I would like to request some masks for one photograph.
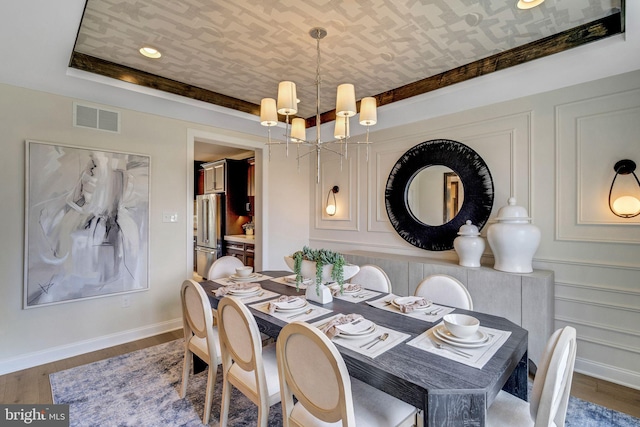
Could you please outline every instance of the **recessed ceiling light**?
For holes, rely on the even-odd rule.
[[[517,8],[525,10],[530,9],[539,5],[543,3],[545,1],[543,0],[518,0],[517,4]]]
[[[139,52],[144,56],[150,58],[156,59],[161,57],[161,54],[157,49],[147,46],[140,48]]]

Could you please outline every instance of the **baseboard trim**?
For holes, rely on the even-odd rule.
[[[99,337],[25,354],[6,359],[0,361],[0,375],[6,374],[75,356],[145,338],[183,328],[182,317],[168,321]]]
[[[604,380],[613,383],[634,389],[640,390],[640,373],[633,371],[626,370],[584,359],[576,358],[575,367],[575,371],[588,376]]]

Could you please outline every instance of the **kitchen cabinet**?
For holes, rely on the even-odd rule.
[[[247,243],[232,241],[226,241],[225,250],[226,255],[235,257],[242,261],[244,265],[249,266],[254,266],[254,243]]]
[[[226,159],[214,162],[202,164],[202,167],[204,171],[204,193],[211,193],[226,192]]]

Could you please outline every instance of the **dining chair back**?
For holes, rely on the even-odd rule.
[[[358,284],[367,289],[388,293],[392,292],[391,282],[388,276],[384,270],[378,266],[374,265],[363,265],[357,273],[349,281],[349,283]]]
[[[209,300],[202,286],[193,280],[184,280],[181,289],[181,298],[183,317],[184,341],[184,356],[182,380],[181,397],[185,397],[194,354],[209,365],[203,419],[203,423],[208,425],[216,380],[217,366],[221,363],[220,352],[220,346],[217,328],[213,326],[213,317]]]
[[[462,283],[453,277],[442,274],[434,274],[423,279],[416,289],[414,296],[423,297],[435,303],[468,310],[473,310],[473,304],[471,296]]]
[[[208,271],[207,278],[208,280],[212,280],[229,277],[231,275],[236,273],[236,268],[242,267],[244,266],[243,262],[239,259],[233,256],[226,255],[219,258],[214,261]]]
[[[223,387],[220,420],[221,427],[227,426],[232,385],[258,406],[258,418],[257,425],[267,427],[269,407],[280,401],[280,391],[275,350],[275,344],[262,346],[261,338],[255,318],[244,304],[234,296],[224,296],[218,306],[218,323],[223,369]]]
[[[575,362],[577,345],[575,328],[568,326],[554,332],[548,341],[535,376],[529,403],[501,390],[488,410],[487,426],[495,427],[517,427],[522,426],[545,427],[564,427]]]
[[[323,332],[305,322],[293,322],[283,328],[277,340],[277,353],[284,427],[318,427],[333,423],[347,427],[353,426],[384,427],[413,425],[416,413],[415,408],[373,387],[350,377],[345,362],[335,346]],[[294,404],[294,396],[298,403]]]

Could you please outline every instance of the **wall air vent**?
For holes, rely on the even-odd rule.
[[[91,106],[74,103],[74,107],[73,126],[87,128],[119,133],[120,131],[120,112],[107,110]]]

